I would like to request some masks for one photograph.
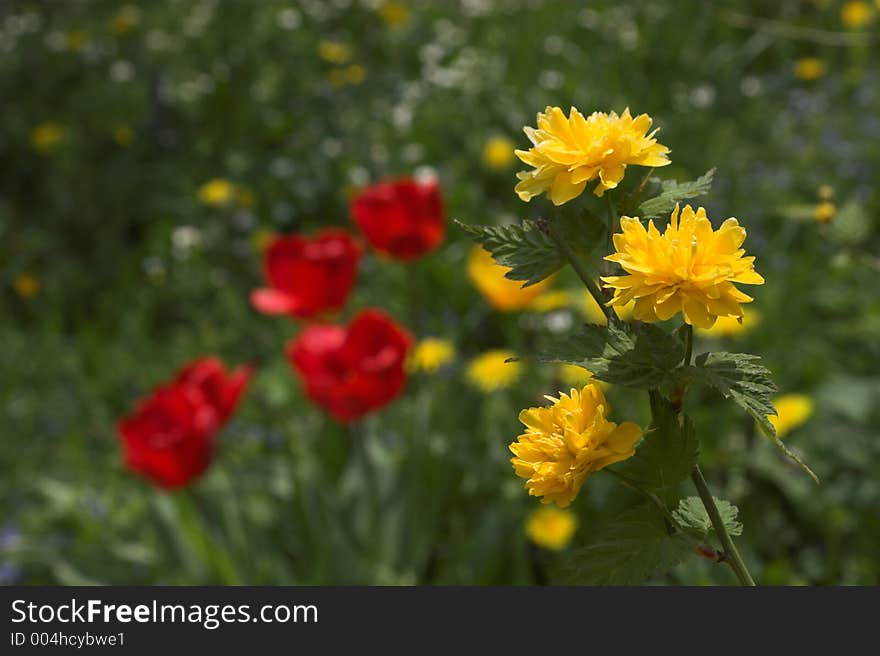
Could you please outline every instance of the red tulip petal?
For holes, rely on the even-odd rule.
[[[280,315],[291,314],[295,312],[299,306],[295,298],[285,292],[270,288],[260,288],[252,291],[250,298],[252,306],[258,311],[264,314],[271,315]]]

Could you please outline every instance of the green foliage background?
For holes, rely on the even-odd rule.
[[[853,32],[840,26],[838,1],[724,2],[413,1],[405,26],[388,26],[371,3],[354,1],[143,1],[139,23],[124,35],[112,35],[107,23],[121,4],[109,1],[45,2],[14,0],[0,5],[0,330],[0,582],[36,583],[489,584],[562,582],[569,554],[538,551],[523,535],[523,519],[535,506],[511,471],[506,446],[518,433],[517,411],[560,389],[553,365],[532,363],[518,386],[489,395],[462,386],[464,362],[489,347],[535,352],[557,326],[581,320],[574,314],[496,313],[483,301],[462,272],[470,241],[452,222],[440,251],[409,266],[367,256],[345,317],[370,304],[384,307],[419,336],[448,336],[460,351],[456,365],[434,376],[415,375],[400,401],[349,430],[339,427],[307,403],[281,352],[294,323],[255,314],[246,299],[261,281],[257,234],[348,224],[347,196],[356,185],[429,167],[441,179],[449,217],[486,224],[538,218],[542,203],[522,204],[512,191],[516,167],[493,171],[480,158],[487,138],[505,135],[524,147],[522,130],[546,104],[651,113],[673,160],[663,176],[688,181],[717,166],[711,195],[700,199],[715,222],[736,215],[750,232],[746,245],[768,283],[754,291],[762,323],[733,343],[698,341],[695,352],[726,350],[759,353],[782,391],[807,393],[817,402],[815,416],[785,440],[823,479],[820,488],[757,434],[753,420],[708,389],[687,398],[714,493],[739,506],[740,548],[758,582],[769,584],[877,584],[880,580],[880,333],[878,179],[880,172],[880,20]],[[205,352],[261,367],[208,474],[185,494],[164,495],[122,470],[113,422],[185,361]],[[639,499],[609,477],[595,476],[578,499],[579,541],[601,531],[626,532],[628,524],[613,522]],[[217,176],[247,187],[254,195],[253,208],[208,209],[197,201],[198,186]],[[336,88],[327,81],[334,66],[318,58],[318,44],[325,38],[349,44],[365,82]],[[650,580],[656,583],[731,583],[729,571],[692,556]],[[612,388],[614,416],[647,422],[647,397]],[[64,126],[59,147],[41,155],[30,144],[31,129],[48,120]],[[829,225],[811,220],[819,185],[833,186],[838,213]],[[797,58],[822,57],[829,74],[811,83],[794,77]],[[33,299],[16,294],[13,281],[26,272],[41,282]],[[112,136],[120,126],[133,131],[133,142],[123,147]],[[564,270],[555,286],[575,287],[575,276]]]

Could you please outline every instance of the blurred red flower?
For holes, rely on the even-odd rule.
[[[318,232],[311,240],[301,235],[278,236],[269,245],[264,256],[264,273],[271,287],[253,290],[250,301],[256,310],[265,314],[289,314],[295,317],[307,318],[328,310],[338,310],[344,305],[355,280],[361,249],[346,231],[332,228]]]
[[[135,412],[118,423],[118,432],[124,448],[124,461],[127,468],[150,479],[158,487],[170,489],[182,487],[203,473],[212,460],[217,432],[221,429],[233,411],[252,373],[251,367],[242,367],[227,375],[222,363],[214,357],[205,357],[197,360],[185,367],[170,384],[159,387],[148,397],[140,401]]]
[[[435,249],[442,241],[445,230],[442,201],[437,181],[418,182],[408,177],[384,182],[368,187],[358,194],[351,204],[350,210],[355,222],[363,232],[370,244],[378,251],[404,261],[412,260]]]
[[[378,310],[369,309],[360,313],[348,327],[324,324],[311,325],[288,343],[287,352],[290,362],[304,382],[308,396],[316,403],[341,422],[351,422],[390,403],[401,391],[405,382],[404,362],[412,337],[391,319]]]

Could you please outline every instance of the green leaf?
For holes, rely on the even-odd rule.
[[[768,416],[777,414],[772,399],[777,390],[768,370],[760,362],[760,357],[755,355],[718,352],[702,354],[695,359],[696,366],[685,368],[685,375],[692,375],[695,381],[711,386],[719,391],[727,398],[731,398],[754,418],[764,435],[773,442],[783,453],[794,461],[818,484],[819,479],[800,457],[789,450],[778,437]]]
[[[652,506],[642,505],[625,512],[597,534],[592,543],[576,551],[567,565],[568,578],[574,583],[584,585],[639,585],[655,573],[670,569],[683,560],[691,551],[691,543],[682,532],[671,530],[662,516]]]
[[[731,398],[751,415],[770,434],[775,434],[775,430],[767,416],[776,414],[772,399],[777,389],[770,376],[770,372],[760,363],[761,359],[758,355],[721,352],[700,354],[695,360],[695,366],[688,369],[693,375],[695,380],[715,388],[727,398]]]
[[[681,183],[673,180],[663,181],[660,194],[655,197],[645,201],[639,206],[639,216],[643,219],[665,218],[670,215],[676,204],[684,200],[707,194],[710,190],[715,171],[714,167],[695,180]]]
[[[571,203],[557,208],[549,227],[552,237],[568,245],[572,252],[582,260],[587,261],[599,245],[604,244],[606,240],[607,228],[604,222],[596,216],[584,208],[578,208]]]
[[[699,450],[699,443],[690,418],[684,417],[682,424],[672,404],[657,393],[651,393],[652,426],[637,447],[635,455],[615,467],[615,471],[642,487],[657,488],[669,487],[687,478],[696,464]]]
[[[586,324],[581,332],[548,347],[536,357],[541,362],[564,362],[581,366],[592,372],[595,378],[614,384],[643,389],[655,388],[672,381],[672,372],[683,359],[684,348],[680,341],[657,326],[640,322],[628,322],[612,321],[607,327],[596,324]]]
[[[706,537],[713,528],[711,520],[699,497],[692,496],[680,500],[678,508],[673,511],[673,516],[681,527],[695,531],[701,537]],[[725,500],[713,497],[726,529],[730,535],[737,536],[742,534],[743,526],[737,519],[739,511],[736,506]]]
[[[511,269],[505,276],[510,279],[524,282],[523,288],[537,283],[553,274],[564,265],[565,261],[551,237],[540,230],[534,221],[525,221],[520,225],[489,226],[469,225],[456,221],[458,225],[470,235],[472,239],[489,251],[497,263]]]

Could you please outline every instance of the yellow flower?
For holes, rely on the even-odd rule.
[[[30,144],[38,153],[45,154],[52,150],[63,140],[65,131],[63,126],[55,122],[48,121],[39,124],[32,129],[30,135]]]
[[[769,415],[768,419],[775,428],[779,438],[784,436],[807,421],[814,412],[814,402],[809,396],[802,394],[786,394],[775,399],[774,404],[777,411],[777,416]]]
[[[497,349],[488,351],[474,358],[468,365],[466,372],[467,379],[475,386],[485,392],[489,393],[509,387],[519,379],[522,373],[522,365],[519,361],[505,362],[510,358],[515,357],[516,353],[506,350]]]
[[[795,62],[794,73],[797,78],[806,81],[813,81],[825,76],[827,72],[827,66],[823,60],[815,57],[807,57],[799,59]]]
[[[333,64],[344,64],[351,60],[352,54],[352,50],[350,46],[343,43],[327,40],[320,40],[318,47],[318,54],[321,59]]]
[[[198,200],[205,205],[213,207],[220,207],[228,205],[235,198],[236,189],[235,185],[226,179],[217,178],[204,183],[199,189],[197,193]]]
[[[591,371],[580,366],[572,364],[563,363],[558,366],[558,370],[559,376],[563,383],[571,387],[581,388],[585,385],[591,383],[598,385],[605,391],[609,386],[606,382],[593,379],[593,375]]]
[[[603,325],[607,322],[605,315],[593,296],[588,292],[584,291],[578,306],[581,313],[589,322]],[[630,302],[615,308],[619,318],[625,321],[629,320],[632,316],[635,305],[635,301]]]
[[[826,201],[822,201],[815,206],[814,211],[814,217],[816,221],[823,223],[830,222],[836,214],[836,207],[833,202]]]
[[[121,146],[128,146],[134,141],[135,135],[131,127],[124,125],[119,125],[113,128],[112,133],[113,138],[116,143]]]
[[[864,26],[873,18],[873,10],[867,2],[861,1],[851,1],[845,3],[842,7],[840,13],[840,19],[844,26],[851,29],[856,29]]]
[[[548,407],[534,407],[523,410],[518,418],[527,428],[509,448],[515,457],[510,460],[518,476],[527,479],[525,485],[531,496],[542,496],[542,503],[554,502],[561,508],[567,507],[574,500],[587,477],[607,466],[631,457],[643,432],[635,423],[627,422],[618,425],[605,419],[611,410],[599,385],[589,384],[580,391],[571,388],[570,395],[560,394],[560,398],[546,397],[554,403]]]
[[[409,22],[410,16],[409,8],[404,4],[400,2],[390,1],[386,1],[381,4],[377,11],[379,15],[385,23],[393,27],[400,27],[404,26]]]
[[[428,337],[419,341],[410,353],[407,363],[407,369],[411,372],[423,371],[429,373],[434,373],[455,358],[455,346],[450,340],[432,337]]]
[[[485,165],[492,169],[501,170],[509,168],[515,159],[514,152],[515,148],[514,144],[509,138],[497,136],[489,139],[484,146],[482,153],[482,159]]]
[[[705,329],[697,328],[696,332],[702,336],[715,338],[730,337],[738,337],[754,326],[760,323],[761,315],[759,311],[743,309],[743,314],[740,318],[734,317],[719,317],[711,328]]]
[[[467,271],[469,277],[478,290],[493,307],[502,311],[513,311],[525,308],[548,288],[551,283],[551,279],[546,279],[534,285],[522,288],[522,282],[509,279],[504,276],[510,269],[496,263],[489,252],[479,246],[474,246],[469,255],[467,263]]]
[[[366,71],[365,67],[359,64],[353,64],[346,68],[345,70],[346,79],[348,83],[355,85],[363,83],[366,77]]]
[[[20,297],[25,298],[31,298],[37,295],[40,289],[40,283],[38,279],[32,275],[28,274],[21,274],[13,281],[13,288]]]
[[[141,17],[141,10],[137,7],[133,5],[125,5],[118,10],[110,19],[108,23],[111,33],[117,36],[123,36],[139,25]]]
[[[366,69],[362,66],[358,64],[353,64],[346,67],[332,69],[328,74],[328,80],[332,87],[340,87],[348,84],[355,85],[363,83],[366,77]]]
[[[573,512],[549,507],[544,507],[534,510],[528,517],[525,528],[527,536],[536,544],[541,547],[556,550],[564,549],[569,543],[574,534],[577,527],[577,520]]]
[[[621,217],[622,233],[613,236],[616,253],[604,258],[619,263],[628,275],[603,277],[606,286],[615,290],[611,305],[623,305],[635,299],[634,318],[648,322],[669,319],[679,312],[683,312],[686,323],[705,329],[711,328],[719,316],[741,317],[743,313],[740,303],[752,302],[752,298],[735,287],[734,283],[763,285],[764,280],[754,269],[754,257],[744,257],[745,251],[740,248],[747,234],[735,218],[729,218],[715,232],[702,206],[695,212],[689,204],[680,211],[677,205],[662,236],[650,220],[647,231],[638,218]]]
[[[538,296],[528,305],[528,309],[537,312],[545,313],[569,307],[572,303],[572,296],[569,291],[561,290],[550,290],[542,293]]]
[[[535,170],[518,172],[519,181],[515,189],[520,198],[525,202],[546,191],[554,205],[560,205],[581,194],[588,182],[597,178],[599,182],[593,191],[599,197],[607,190],[616,188],[624,176],[627,164],[655,167],[669,165],[668,148],[658,143],[653,137],[657,130],[648,133],[653,121],[646,113],[633,118],[627,108],[622,114],[595,112],[586,118],[573,106],[567,119],[560,107],[547,107],[544,113],[537,114],[537,129],[528,126],[523,129],[534,146],[527,151],[517,149],[514,154]]]

